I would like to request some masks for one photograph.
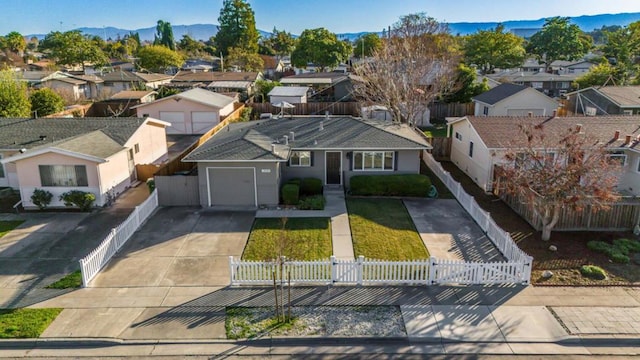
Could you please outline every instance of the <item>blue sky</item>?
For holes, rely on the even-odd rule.
[[[640,12],[640,0],[582,0],[578,1],[548,0],[524,1],[518,0],[297,0],[248,0],[255,12],[258,29],[269,31],[274,27],[298,34],[306,28],[324,27],[337,33],[368,31],[380,31],[397,20],[399,16],[416,12],[424,12],[440,21],[453,22],[468,22],[519,20],[530,20],[553,16],[572,16],[607,13]],[[175,25],[205,23],[216,23],[223,0],[0,0],[0,35],[16,30],[24,34],[45,33],[54,30],[66,31],[78,27],[94,27],[113,26],[128,29],[134,29],[154,26],[158,19],[162,19]]]

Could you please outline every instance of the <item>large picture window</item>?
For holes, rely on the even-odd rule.
[[[82,165],[39,165],[39,169],[41,182],[41,186],[56,187],[84,187],[88,186],[88,182],[86,166]]]
[[[290,166],[294,166],[307,167],[311,166],[311,152],[309,151],[293,151],[291,152],[290,161]]]
[[[353,152],[353,171],[393,171],[394,167],[394,151],[387,151],[377,152],[374,151],[370,152]]]

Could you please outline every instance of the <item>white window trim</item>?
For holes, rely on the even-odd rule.
[[[311,167],[311,151],[292,151],[289,160],[289,166],[294,167]],[[304,164],[301,163],[302,158],[300,155],[304,153],[308,153],[308,157],[309,161],[308,165]],[[298,154],[299,164],[293,164],[292,161],[294,152]]]
[[[395,168],[395,151],[354,151],[352,155],[352,171],[360,171],[364,172],[368,171],[373,172],[378,172],[382,171],[393,172]],[[382,168],[364,168],[364,153],[382,153],[383,161]],[[384,161],[386,153],[392,153],[391,160],[391,169],[384,169]],[[362,154],[362,163],[360,168],[356,168],[355,159],[357,153]]]
[[[628,158],[627,154],[622,154],[612,153],[607,155],[610,159],[617,158],[623,158],[622,167],[626,167],[628,162]]]
[[[41,187],[46,188],[52,187],[53,188],[67,187],[74,188],[84,188],[89,187],[89,172],[87,166],[83,164],[74,165],[66,164],[38,164],[38,173]],[[84,168],[87,184],[85,185],[79,185],[77,176],[75,179],[76,185],[67,184],[53,185],[44,185],[42,182],[42,178],[41,167],[46,166],[51,167],[55,166],[68,167],[73,167],[75,172],[75,167],[80,166]]]

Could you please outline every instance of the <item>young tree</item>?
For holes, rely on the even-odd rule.
[[[201,42],[194,39],[187,34],[184,34],[178,45],[179,50],[188,56],[199,56],[204,50],[204,44]]]
[[[602,63],[590,69],[590,71],[576,79],[575,82],[574,87],[580,89],[584,89],[592,86],[596,86],[598,87],[603,86],[608,83],[611,85],[617,84],[622,86],[623,82],[619,82],[616,78],[616,71],[614,67],[607,63]]]
[[[27,93],[27,87],[26,82],[22,81],[16,74],[16,73],[10,70],[0,70],[0,117],[29,117],[31,107]]]
[[[161,45],[175,51],[176,49],[175,45],[175,41],[171,24],[162,20],[158,20],[156,28],[156,35],[154,35],[154,45]]]
[[[19,32],[13,31],[9,33],[4,37],[4,46],[11,51],[17,53],[21,53],[27,48],[27,43],[24,37]]]
[[[52,32],[47,34],[40,45],[40,49],[45,52],[55,59],[58,64],[65,65],[75,65],[80,64],[84,67],[85,63],[91,63],[97,66],[108,64],[108,59],[102,50],[93,42],[88,38],[82,35],[80,31],[69,31],[64,33],[58,32]]]
[[[594,210],[606,209],[610,203],[617,199],[616,187],[620,165],[610,158],[605,144],[599,143],[584,132],[580,125],[574,126],[557,123],[551,128],[547,129],[544,123],[527,122],[519,125],[520,135],[504,156],[505,162],[498,174],[501,186],[508,193],[529,201],[535,213],[542,220],[542,240],[549,240],[552,230],[559,220],[562,209],[580,210],[589,204]]]
[[[137,64],[138,67],[154,72],[163,72],[171,67],[175,67],[179,68],[184,62],[184,60],[180,54],[162,45],[150,45],[141,48],[137,54],[138,59]]]
[[[530,40],[527,47],[527,51],[537,57],[541,61],[545,63],[548,68],[553,61],[558,60],[575,60],[580,58],[593,47],[593,40],[583,32],[576,24],[570,24],[570,19],[565,17],[554,17],[546,20],[541,30],[533,35]]]
[[[640,22],[636,22],[614,31],[605,31],[604,34],[607,42],[602,48],[605,57],[613,63],[617,81],[622,85],[625,83],[637,73],[637,64],[636,60],[640,52]]]
[[[219,28],[215,38],[216,49],[226,56],[229,54],[229,49],[233,47],[242,49],[249,53],[258,53],[258,44],[259,34],[256,28],[254,13],[251,7],[246,0],[224,0],[222,9],[220,11],[220,15],[218,19],[219,24]]]
[[[31,93],[29,97],[31,104],[31,110],[36,116],[41,117],[60,112],[64,110],[65,103],[63,98],[56,92],[49,88],[42,88]]]
[[[296,41],[291,34],[283,30],[281,32],[274,27],[273,31],[271,36],[264,41],[264,46],[272,50],[275,55],[281,58],[281,57],[292,54],[290,53],[295,49]]]
[[[339,40],[335,34],[324,28],[318,28],[314,29],[305,29],[297,40],[297,45],[291,55],[291,60],[293,65],[300,68],[304,68],[311,63],[319,67],[321,72],[329,68],[335,68],[342,62],[346,61],[351,53],[351,46],[344,42]]]
[[[261,99],[259,100],[264,103],[268,101],[267,95],[274,87],[282,85],[281,84],[281,83],[277,81],[265,80],[257,80],[256,83],[256,94],[260,95]]]
[[[384,39],[382,48],[369,59],[354,67],[354,71],[359,80],[354,85],[354,92],[358,100],[365,105],[376,104],[385,106],[393,115],[394,121],[413,125],[424,116],[429,104],[434,98],[447,91],[454,91],[456,69],[459,63],[459,54],[453,37],[449,35],[447,27],[422,13],[403,16],[392,28],[388,38]]]
[[[482,82],[477,82],[476,70],[466,66],[464,64],[460,64],[457,69],[455,82],[457,86],[454,92],[448,92],[443,94],[443,101],[447,103],[469,103],[473,97],[489,90],[489,86],[487,83],[486,79]]]
[[[227,67],[235,67],[241,71],[262,71],[264,67],[264,62],[260,56],[256,53],[251,53],[244,49],[240,48],[232,47],[229,51],[225,65]]]
[[[382,47],[382,41],[379,36],[375,33],[368,33],[358,38],[355,42],[353,48],[353,55],[359,58],[370,57]]]
[[[498,25],[495,29],[487,30],[481,30],[467,37],[464,41],[464,45],[465,63],[469,65],[474,64],[481,70],[483,74],[493,73],[495,68],[506,69],[516,67],[522,64],[526,56],[526,52],[523,46],[524,39],[510,32],[504,32],[504,26]]]

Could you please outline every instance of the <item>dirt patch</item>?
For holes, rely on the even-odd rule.
[[[486,211],[490,212],[495,222],[505,230],[509,232],[520,248],[528,254],[534,257],[534,261],[531,281],[537,285],[640,285],[640,266],[632,260],[629,264],[614,264],[603,254],[589,250],[586,245],[588,241],[597,240],[610,242],[619,238],[637,238],[630,232],[553,232],[550,240],[546,242],[541,240],[541,233],[535,230],[521,217],[495,195],[487,194],[480,188],[465,174],[451,162],[441,162],[444,169],[450,172],[452,177],[461,183],[466,192],[473,196],[481,207]],[[579,271],[580,266],[588,264],[599,266],[606,270],[609,279],[603,280],[595,280],[583,277]],[[550,270],[555,274],[549,279],[542,279],[542,273],[546,270]],[[557,246],[557,251],[553,252],[548,249],[550,245]]]

